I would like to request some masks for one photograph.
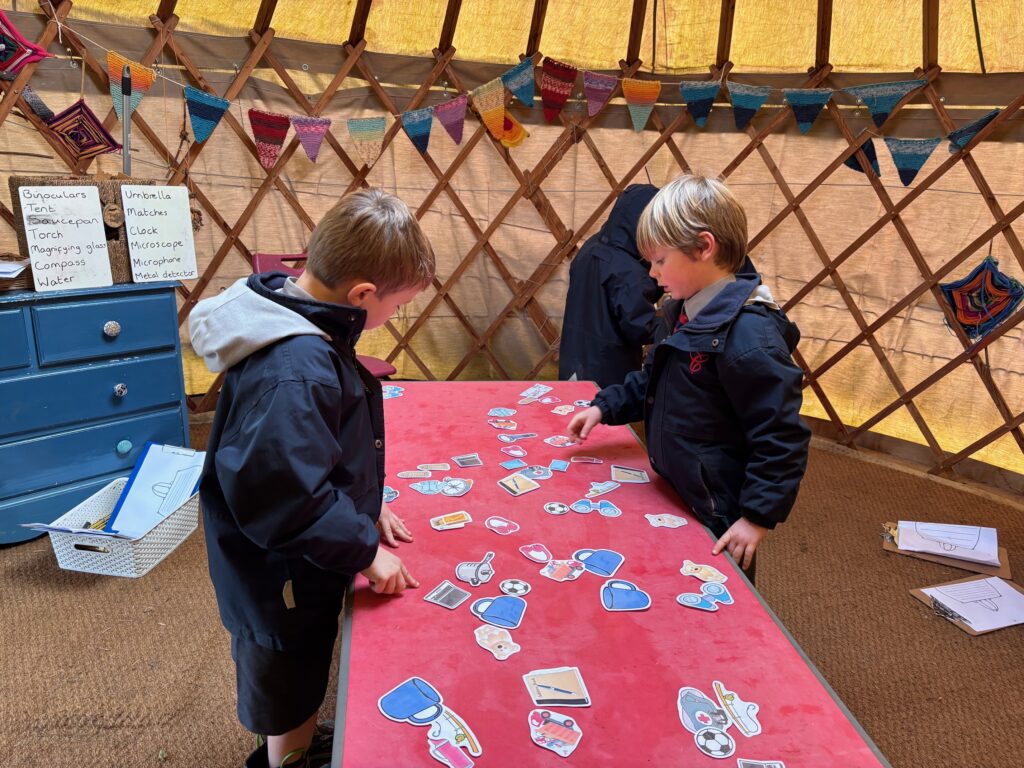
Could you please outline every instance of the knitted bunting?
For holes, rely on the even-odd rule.
[[[107,72],[109,79],[109,85],[115,111],[119,120],[124,120],[123,109],[123,97],[121,83],[123,69],[124,65],[129,65],[132,88],[129,108],[131,113],[135,111],[144,96],[155,81],[156,75],[153,70],[137,62],[132,61],[112,50],[107,52]]]
[[[533,59],[528,57],[519,64],[501,75],[501,80],[505,87],[510,91],[526,106],[533,109],[535,101],[535,81]]]
[[[26,65],[52,56],[42,48],[24,38],[3,11],[0,11],[0,72],[16,74]]]
[[[867,107],[876,126],[882,127],[892,110],[899,101],[910,92],[927,84],[927,80],[921,79],[901,81],[863,85],[842,89],[846,92],[861,100]]]
[[[947,137],[950,141],[949,152],[953,154],[963,149],[974,137],[978,132],[994,119],[1000,113],[1001,109],[994,109],[977,120],[950,133]]]
[[[200,143],[207,140],[219,122],[224,113],[230,105],[230,101],[197,89],[191,86],[186,86],[184,94],[195,140]]]
[[[321,145],[331,124],[331,119],[324,117],[300,116],[291,116],[291,123],[302,146],[311,162],[316,162]]]
[[[383,146],[383,141],[386,125],[384,117],[370,117],[368,118],[350,118],[347,122],[348,131],[355,147],[356,152],[366,166],[372,166],[380,156]]]
[[[807,134],[813,124],[832,95],[832,89],[783,89],[784,98],[793,111],[802,134]]]
[[[999,271],[996,260],[989,255],[968,275],[960,280],[947,283],[940,283],[939,287],[953,310],[956,321],[972,341],[982,338],[1013,313],[1024,297],[1024,285]]]
[[[904,186],[909,186],[934,150],[942,141],[941,137],[921,139],[902,139],[890,137],[883,138],[891,154],[893,162],[897,169],[900,179]]]
[[[473,104],[492,136],[499,140],[504,137],[505,89],[499,77],[475,89],[471,93]]]
[[[64,146],[76,161],[86,160],[102,154],[122,149],[121,145],[116,142],[95,114],[82,99],[80,99],[65,110],[55,116],[48,122],[48,126],[55,135],[60,144]]]
[[[577,68],[546,57],[542,66],[541,84],[542,102],[545,119],[550,123],[556,119],[564,106],[573,88],[578,72]]]
[[[881,176],[880,168],[878,163],[877,154],[873,139],[869,138],[862,146],[865,155],[876,176]],[[864,173],[863,169],[855,153],[844,161],[844,165],[860,173]]]
[[[688,111],[698,127],[704,127],[721,85],[720,81],[683,81],[679,83],[681,94]]]
[[[428,107],[416,110],[404,112],[401,117],[403,127],[415,147],[422,153],[427,153],[433,119],[433,108]]]
[[[434,109],[435,116],[443,126],[452,139],[457,145],[461,144],[463,133],[465,116],[468,100],[467,94],[462,94],[456,98],[444,103],[436,105]]]
[[[605,105],[609,101],[618,81],[616,77],[592,72],[584,71],[584,90],[586,95],[588,112],[588,117],[594,117]]]
[[[264,168],[269,169],[273,168],[276,162],[282,145],[289,129],[290,121],[287,116],[249,108],[248,114],[256,145],[260,163]]]
[[[519,145],[530,135],[525,129],[514,117],[511,113],[506,110],[504,114],[503,127],[503,136],[500,141],[503,146],[511,148]]]
[[[738,130],[745,130],[752,118],[768,99],[772,90],[771,86],[755,86],[728,81],[726,84],[729,91],[733,108],[735,124]]]
[[[658,97],[661,87],[660,81],[654,80],[640,80],[629,78],[624,78],[622,84],[624,96],[628,106],[635,132],[640,132],[644,129]]]

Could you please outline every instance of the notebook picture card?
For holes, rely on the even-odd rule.
[[[887,522],[883,524],[882,540],[885,551],[903,555],[959,569],[990,576],[996,576],[1006,579],[1013,578],[1007,550],[1003,547],[998,547],[999,561],[999,566],[991,566],[942,555],[935,555],[923,552],[915,552],[902,549],[896,544],[897,538],[897,523]]]
[[[950,621],[970,635],[980,635],[1006,627],[1024,624],[1024,589],[1013,583],[997,577],[974,576],[968,578],[911,591],[912,595],[933,609],[937,614]]]

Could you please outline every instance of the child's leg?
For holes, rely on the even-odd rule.
[[[299,762],[303,759],[312,739],[317,717],[315,713],[310,718],[296,728],[281,735],[267,735],[268,760],[270,766],[277,767]]]

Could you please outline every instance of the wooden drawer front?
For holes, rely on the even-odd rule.
[[[19,309],[0,311],[0,370],[27,367],[30,363],[29,345],[23,311]]]
[[[161,294],[32,307],[31,311],[36,334],[36,344],[41,366],[59,365],[69,362],[109,357],[119,357],[143,351],[164,348],[175,348],[178,337],[176,310],[173,293],[167,292]]]
[[[0,381],[0,437],[99,419],[109,419],[162,406],[178,406],[181,401],[181,375],[177,353],[127,361]],[[114,392],[121,385],[125,386],[125,394],[119,396]]]
[[[147,441],[182,446],[185,440],[182,415],[179,408],[53,435],[0,445],[0,466],[5,467],[0,482],[0,499],[57,486],[111,472],[130,472]]]
[[[113,476],[107,476],[26,497],[0,503],[0,541],[6,544],[29,540],[45,534],[20,527],[20,523],[37,522],[50,523],[111,482]]]

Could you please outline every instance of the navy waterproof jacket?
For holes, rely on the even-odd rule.
[[[622,385],[602,389],[593,402],[603,410],[605,424],[621,424],[645,419],[648,453],[654,469],[667,480],[699,519],[719,536],[741,516],[768,529],[785,520],[793,506],[806,465],[810,432],[798,416],[802,402],[802,372],[790,356],[800,338],[798,329],[772,301],[756,299],[760,278],[755,274],[738,274],[695,318],[673,333],[683,302],[667,303],[656,341],[642,369],[630,375]]]
[[[641,368],[643,361],[643,347],[653,341],[656,324],[655,304],[664,292],[649,274],[649,265],[639,254],[636,243],[636,227],[642,211],[658,191],[653,185],[639,184],[629,186],[617,200],[607,220],[598,233],[586,241],[572,262],[559,351],[559,379],[594,380],[601,386],[623,383],[626,375]]]
[[[208,359],[218,354],[232,362],[231,344],[247,355],[230,366],[219,398],[200,487],[210,572],[224,625],[232,633],[276,650],[301,649],[335,630],[343,596],[352,576],[372,564],[379,543],[375,524],[380,513],[384,471],[384,426],[381,384],[358,363],[353,348],[367,317],[362,309],[294,298],[274,291],[284,283],[284,275],[255,275],[213,300],[192,323],[193,342]],[[248,318],[261,318],[261,326],[237,330]]]

